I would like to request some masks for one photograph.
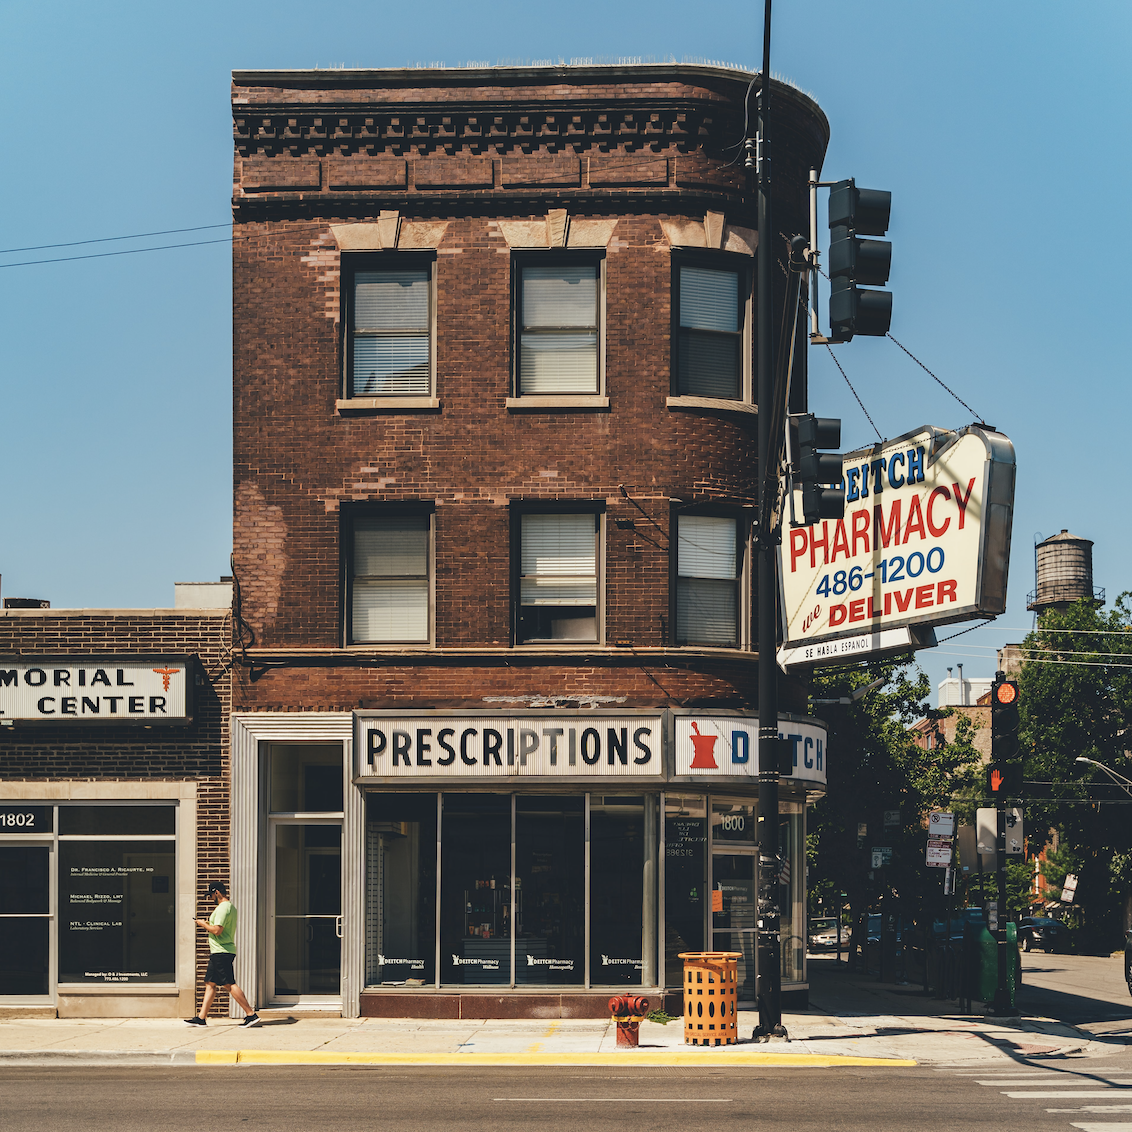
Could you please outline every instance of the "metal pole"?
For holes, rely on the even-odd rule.
[[[997,919],[995,935],[997,942],[997,979],[994,1003],[994,1013],[1001,1016],[1011,1013],[1007,983],[1007,963],[1011,960],[1006,930],[1007,901],[1006,884],[1006,818],[1003,800],[999,799],[997,803],[996,819],[997,825],[996,851],[997,895]]]
[[[758,948],[756,990],[759,1018],[754,1037],[787,1036],[781,1021],[781,986],[779,872],[779,750],[778,723],[776,581],[776,531],[769,530],[767,521],[772,512],[765,493],[771,490],[772,477],[777,484],[777,458],[779,437],[772,432],[775,367],[772,316],[774,241],[771,214],[771,172],[769,139],[771,0],[765,0],[762,67],[758,99],[757,196],[758,222],[757,272],[757,368],[759,513],[757,591],[758,639],[759,768],[758,820],[759,858],[757,924]]]

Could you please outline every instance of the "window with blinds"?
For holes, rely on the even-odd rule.
[[[563,263],[552,265],[519,265],[518,309],[519,337],[517,386],[519,395],[592,394],[599,392],[599,298],[600,270],[598,264]]]
[[[676,386],[678,394],[738,400],[742,395],[742,363],[741,334],[743,323],[742,276],[740,271],[679,264],[677,270],[678,310],[677,331]]]
[[[595,513],[552,514],[521,514],[519,578],[520,589],[518,638],[521,642],[538,640],[597,641],[597,607],[598,517]]]
[[[392,516],[358,515],[353,522],[353,543],[351,563],[350,622],[350,643],[426,643],[429,639],[429,551],[430,517],[424,514]]]
[[[353,273],[350,330],[350,374],[348,397],[429,396],[431,392],[431,281],[429,265],[418,262],[410,268],[371,270],[357,270]]]
[[[677,522],[678,554],[676,616],[677,643],[733,646],[738,643],[739,550],[737,521],[732,518],[701,515],[680,515]]]

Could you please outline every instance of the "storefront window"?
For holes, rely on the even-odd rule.
[[[781,912],[781,977],[784,981],[803,981],[804,974],[805,939],[804,812],[803,803],[783,802],[780,807],[779,852],[784,865],[779,877],[779,900]]]
[[[300,813],[339,812],[343,810],[343,752],[340,744],[323,745],[305,744],[271,744],[270,749],[270,787],[271,811],[275,813]]]
[[[175,983],[175,808],[170,806],[76,806],[60,808],[59,877],[59,983]]]
[[[436,824],[437,794],[370,794],[367,799],[367,828],[366,980],[369,985],[417,986],[435,982]]]
[[[683,984],[683,961],[679,957],[681,952],[705,950],[704,943],[707,826],[705,815],[705,799],[701,796],[684,796],[667,793],[665,801],[665,984],[674,988]]]
[[[507,794],[466,794],[444,793],[442,810],[441,981],[447,984],[480,985],[511,984],[511,796]]]
[[[0,845],[0,931],[4,936],[0,951],[0,995],[45,995],[49,993],[50,874],[50,848],[46,846]]]
[[[584,901],[584,802],[582,797],[516,796],[516,922],[515,981],[519,984],[580,984],[584,982],[585,926]]]
[[[645,935],[652,937],[650,919],[655,922],[655,889],[646,884],[646,863],[656,867],[647,850],[646,842],[652,842],[652,852],[655,856],[655,832],[650,838],[646,820],[647,802],[655,819],[655,795],[648,798],[604,795],[592,795],[590,805],[590,912],[591,932],[590,981],[593,986],[641,985],[646,975],[646,963],[651,961]]]

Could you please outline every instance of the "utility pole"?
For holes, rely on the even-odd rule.
[[[770,76],[771,0],[765,0],[762,64],[758,96],[758,129],[754,162],[757,181],[758,235],[756,288],[757,292],[758,499],[759,509],[757,592],[759,744],[757,943],[757,971],[756,994],[760,1020],[753,1036],[767,1041],[772,1036],[788,1037],[781,1020],[781,980],[779,882],[779,775],[782,744],[778,733],[776,548],[779,524],[768,521],[776,509],[766,493],[777,490],[780,437],[773,435],[775,367],[772,297],[773,293],[774,241],[771,219]],[[747,169],[752,166],[748,141]]]

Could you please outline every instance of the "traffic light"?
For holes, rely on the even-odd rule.
[[[987,768],[986,794],[989,799],[1008,798],[1019,798],[1022,794],[1022,769],[1020,764],[1002,764],[992,763]]]
[[[846,342],[856,335],[885,336],[891,324],[892,297],[890,292],[862,289],[887,284],[891,262],[891,242],[859,238],[863,235],[884,235],[888,229],[891,207],[891,193],[883,190],[858,189],[852,178],[835,183],[830,190],[828,221],[830,232],[829,272],[831,281],[830,313],[831,333]]]
[[[842,458],[840,454],[819,451],[820,449],[839,448],[841,439],[841,420],[834,418],[818,418],[812,414],[801,414],[790,418],[797,430],[798,451],[797,472],[794,482],[802,488],[804,525],[808,526],[822,519],[838,519],[843,517],[845,505],[844,488],[836,486],[843,481]]]
[[[1006,679],[1002,673],[998,673],[991,688],[991,750],[993,763],[1005,764],[1016,761],[1020,751],[1018,731],[1019,727],[1019,689],[1017,683]]]

